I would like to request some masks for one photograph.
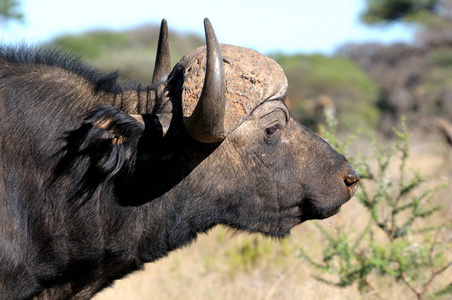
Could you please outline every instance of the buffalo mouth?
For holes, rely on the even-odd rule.
[[[325,219],[330,217],[338,213],[341,209],[342,205],[343,205],[350,200],[354,193],[357,189],[357,185],[350,189],[349,196],[339,201],[337,201],[335,205],[330,205],[326,206],[318,204],[318,200],[308,199],[310,198],[304,200],[300,208],[302,212],[301,218],[302,222],[309,220],[320,219]]]
[[[319,220],[328,218],[336,214],[340,211],[341,206],[336,206],[336,207],[325,209],[321,209],[309,208],[309,210],[304,212],[301,218],[301,222],[304,222],[310,220],[315,220],[315,219]],[[307,208],[303,208],[304,210]]]

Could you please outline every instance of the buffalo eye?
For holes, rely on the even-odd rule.
[[[280,124],[276,124],[272,126],[265,129],[265,136],[264,138],[266,143],[271,144],[272,144],[277,141],[280,138],[281,134],[282,129],[283,131],[283,126]]]

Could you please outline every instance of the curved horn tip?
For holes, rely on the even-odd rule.
[[[160,32],[161,32],[163,28],[166,32],[168,27],[167,22],[167,21],[164,17],[161,21],[160,28]]]
[[[163,18],[160,25],[159,36],[159,42],[162,39],[167,39],[168,37],[168,28],[167,21],[164,17],[164,20]]]
[[[166,19],[164,18],[161,22],[157,52],[155,65],[153,77],[152,82],[153,84],[157,84],[165,82],[171,71],[171,62],[169,46],[168,28]]]
[[[204,21],[204,26],[206,34],[207,35],[213,35],[215,38],[216,40],[216,36],[212,25],[209,19],[207,18],[205,18]]]

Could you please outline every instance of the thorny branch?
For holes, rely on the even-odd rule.
[[[431,271],[431,276],[423,286],[421,291],[418,290],[415,286],[411,284],[410,279],[410,277],[409,279],[403,271],[400,275],[400,277],[403,281],[416,295],[418,299],[422,299],[425,294],[426,294],[428,290],[430,285],[436,277],[445,271],[451,266],[452,266],[452,262],[450,262],[444,266],[439,269],[435,271],[433,256],[433,253],[437,242],[439,231],[439,230],[435,233],[435,238],[429,251],[429,260],[432,268]]]
[[[363,280],[366,285],[372,292],[374,294],[380,299],[383,300],[387,299],[383,297],[378,291],[367,279],[368,278],[364,278]]]

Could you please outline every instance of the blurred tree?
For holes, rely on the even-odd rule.
[[[392,134],[392,128],[402,115],[406,117],[409,127],[415,126],[428,132],[433,126],[432,120],[434,116],[452,120],[452,0],[366,0],[366,6],[360,18],[363,22],[372,26],[397,22],[414,25],[415,33],[415,44],[399,44],[383,45],[374,43],[357,45],[350,44],[342,47],[338,50],[338,54],[352,59],[377,83],[379,91],[378,107],[381,113],[381,130],[388,134]]]
[[[19,10],[18,5],[19,7],[19,1],[17,0],[0,0],[0,25],[4,25],[6,22],[14,20],[22,21],[24,16],[23,15]]]
[[[403,22],[418,25],[417,40],[425,45],[440,46],[447,44],[452,44],[452,37],[450,33],[452,29],[452,0],[366,0],[367,4],[365,11],[361,14],[361,19],[365,24],[374,25],[396,22]]]
[[[441,14],[442,3],[448,1],[436,0],[366,0],[367,4],[367,8],[361,16],[361,20],[365,23],[370,24],[375,24],[398,21],[419,22],[423,20],[426,15],[436,15]]]

